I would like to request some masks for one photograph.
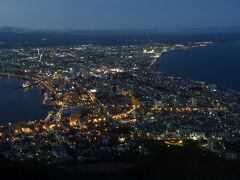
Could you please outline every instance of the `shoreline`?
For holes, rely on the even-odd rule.
[[[42,102],[41,104],[41,109],[46,109],[47,111],[48,112],[42,111],[41,110],[40,114],[45,114],[46,112],[46,117],[45,115],[42,119],[41,117],[27,120],[19,120],[21,119],[17,120],[6,120],[2,119],[0,122],[0,125],[4,125],[2,126],[9,124],[9,123],[14,124],[25,123],[39,121],[43,120],[47,117],[49,112],[53,109],[55,108],[50,108],[49,106],[45,106]],[[0,81],[6,81],[11,82],[13,81],[18,82],[22,84],[24,81],[23,79],[17,78],[8,78],[1,76],[0,77]],[[20,89],[24,91],[25,90],[21,88],[23,87],[18,86],[20,87],[16,87],[16,89],[8,90],[11,91],[18,90]],[[30,88],[28,89],[33,89],[41,91],[41,89],[36,87],[32,87],[34,88]],[[42,96],[41,92],[39,92],[41,97],[40,97],[42,100]]]
[[[180,77],[185,79],[189,79],[194,81],[205,82],[209,84],[213,84],[217,86],[219,88],[224,90],[231,91],[240,92],[240,86],[239,88],[235,86],[231,87],[227,85],[227,84],[223,82],[222,84],[216,81],[207,79],[202,76],[202,78],[198,78],[194,77],[193,72],[189,72],[188,75],[184,74],[185,71],[183,70],[177,69],[177,70],[172,67],[169,65],[168,64],[169,62],[166,63],[165,68],[162,67],[163,58],[166,58],[171,53],[176,54],[184,52],[184,54],[187,54],[186,50],[192,51],[193,50],[198,50],[203,48],[207,49],[211,48],[215,48],[223,46],[227,45],[225,44],[227,43],[214,43],[212,45],[204,47],[197,47],[185,49],[179,49],[165,53],[157,59],[156,66],[157,70],[173,76]],[[182,58],[178,59],[175,58],[172,62],[174,65],[179,64],[179,63],[184,60]],[[237,43],[233,42],[232,43],[228,43],[226,44],[229,45],[230,44],[234,45]],[[187,58],[187,62],[191,61],[193,63],[191,64],[195,64],[193,60],[188,60]],[[194,59],[195,56],[196,58],[198,54],[197,54],[191,58]],[[216,60],[212,58],[213,62],[217,61]],[[181,65],[184,64],[183,62]],[[209,61],[211,59],[210,57]],[[202,60],[205,61],[207,60]]]

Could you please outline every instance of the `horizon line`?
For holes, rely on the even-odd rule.
[[[138,28],[132,29],[134,28],[124,29],[104,29],[98,28],[94,29],[88,28],[90,29],[72,28],[64,28],[60,29],[46,28],[34,28],[28,27],[8,26],[0,26],[0,31],[11,32],[17,31],[30,32],[56,32],[65,33],[84,32],[112,32],[125,33],[129,32],[142,33],[199,33],[203,32],[204,33],[216,31],[219,32],[239,32],[240,34],[240,26],[236,26],[210,27],[190,28],[168,29],[161,29],[163,30],[157,29],[150,29],[152,28],[146,29],[142,29]]]

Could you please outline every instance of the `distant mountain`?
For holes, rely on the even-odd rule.
[[[28,32],[32,32],[33,30],[25,28],[21,28],[15,27],[3,26],[5,27],[0,27],[0,32],[15,33],[21,33]]]
[[[0,27],[0,33],[4,33],[27,34],[31,33],[36,34],[53,34],[64,35],[83,36],[98,36],[113,35],[132,34],[142,34],[142,31],[122,31],[100,30],[80,30],[76,29],[70,30],[72,29],[64,30],[57,30],[39,29],[34,29],[22,28],[5,26],[4,27]]]
[[[240,41],[240,27],[224,28],[204,28],[200,29],[184,30],[176,32],[159,32],[151,30],[147,31],[140,30],[132,31],[119,31],[91,30],[39,30],[23,28],[13,27],[0,27],[0,48],[27,47],[39,47],[69,45],[90,44],[96,44],[115,45],[113,44],[121,45],[141,43],[150,43],[154,42],[169,43],[174,43],[194,41],[204,41],[227,42],[233,42]]]
[[[110,35],[133,34],[137,35],[141,34],[166,34],[187,33],[240,33],[240,26],[226,27],[219,27],[199,28],[193,28],[174,30],[165,31],[153,30],[82,30],[78,29],[58,30],[38,29],[23,28],[7,26],[2,26],[4,27],[0,27],[0,32],[17,33],[57,33],[61,34],[80,35]]]
[[[233,26],[231,27],[215,27],[203,28],[199,28],[182,30],[182,31],[196,33],[240,33],[240,26]]]

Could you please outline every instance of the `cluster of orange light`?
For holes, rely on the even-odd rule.
[[[46,125],[46,124],[42,126],[42,128],[48,130],[52,130],[56,125],[57,124],[52,124]]]
[[[120,114],[112,116],[113,119],[117,120],[118,119],[122,119],[128,117],[128,114],[127,113],[124,113]]]
[[[73,119],[71,119],[69,123],[70,126],[74,127],[78,125],[77,120]]]
[[[165,144],[173,146],[183,146],[183,141],[181,140],[172,140],[170,141],[165,141]]]
[[[125,118],[129,117],[127,116],[135,111],[133,110],[136,110],[136,106],[134,105],[131,107],[133,108],[128,111],[127,112],[115,115],[112,116],[112,118],[116,120]]]
[[[29,128],[23,128],[21,129],[23,133],[28,134],[32,133],[32,130]]]

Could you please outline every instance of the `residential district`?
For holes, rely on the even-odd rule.
[[[6,79],[20,79],[24,81],[22,88],[27,89],[32,87],[41,89],[43,102],[43,106],[53,107],[45,119],[26,122],[9,123],[0,125],[0,152],[10,160],[19,162],[32,161],[47,164],[55,164],[65,162],[75,162],[98,161],[109,159],[116,159],[127,154],[135,154],[146,155],[151,153],[145,140],[163,143],[167,146],[184,146],[190,141],[195,141],[199,147],[207,151],[211,151],[221,158],[233,160],[238,160],[240,156],[238,147],[240,135],[240,93],[232,90],[224,90],[208,83],[172,76],[158,70],[159,63],[163,54],[175,50],[209,46],[214,42],[193,42],[182,44],[168,44],[152,43],[121,46],[123,45],[109,46],[86,44],[88,45],[54,47],[1,49],[0,54],[0,77]]]

